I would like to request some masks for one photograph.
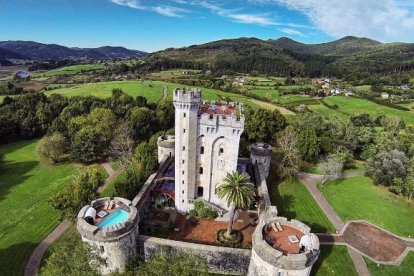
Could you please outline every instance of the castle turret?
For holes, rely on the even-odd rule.
[[[101,266],[101,274],[109,274],[116,271],[123,271],[126,264],[129,258],[136,255],[136,241],[138,234],[138,217],[137,210],[129,200],[116,197],[112,200],[108,197],[92,201],[91,204],[83,207],[78,214],[77,219],[77,229],[81,236],[82,240],[92,246],[92,250],[99,254],[101,258],[105,260],[106,264]]]
[[[248,273],[248,276],[288,275],[293,276],[309,276],[313,265],[316,262],[320,252],[319,247],[319,241],[316,235],[310,232],[310,227],[299,221],[295,220],[288,221],[285,217],[279,217],[263,214],[263,218],[258,225],[252,237],[252,250]]]
[[[269,144],[263,143],[254,143],[254,144],[250,146],[250,159],[252,164],[260,164],[262,165],[265,172],[265,177],[267,178],[269,174],[269,171],[271,162],[272,152],[272,148]]]
[[[157,141],[158,151],[158,162],[160,163],[164,162],[167,158],[175,156],[175,136],[171,135],[164,135],[159,137]]]
[[[195,187],[196,173],[196,158],[197,144],[198,122],[198,113],[201,100],[201,90],[197,90],[193,89],[189,90],[183,89],[175,89],[173,93],[173,99],[175,110],[175,194],[175,203],[177,211],[186,212],[189,210],[190,199],[194,199],[196,191]]]

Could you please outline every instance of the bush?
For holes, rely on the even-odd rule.
[[[194,209],[193,209],[189,211],[189,216],[196,217],[198,215],[196,210]]]
[[[208,208],[207,211],[207,216],[209,219],[213,219],[217,218],[218,215],[216,211],[210,208]]]
[[[221,245],[229,247],[238,247],[240,246],[242,241],[243,241],[243,235],[241,231],[236,230],[232,230],[230,239],[228,239],[225,235],[227,231],[227,229],[222,229],[217,232],[217,240]]]
[[[400,186],[393,186],[395,185],[391,186],[387,189],[391,192],[397,195],[400,195],[403,191],[402,187]]]
[[[215,219],[218,215],[216,211],[210,208],[206,208],[203,202],[198,200],[194,202],[194,209],[190,210],[189,213],[190,216],[197,217],[206,218]]]

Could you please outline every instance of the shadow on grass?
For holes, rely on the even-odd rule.
[[[321,246],[321,252],[319,257],[315,264],[313,265],[310,276],[311,275],[317,275],[317,274],[321,267],[324,260],[328,257],[329,257],[333,250],[333,246]],[[344,270],[344,275],[346,275],[346,273]]]
[[[22,183],[32,176],[28,173],[40,163],[37,161],[13,162],[9,162],[5,161],[1,166],[0,173],[0,200],[4,199],[10,191],[14,186]]]
[[[31,253],[37,245],[33,243],[18,243],[20,244],[15,244],[8,247],[9,248],[0,249],[0,275],[23,275],[24,269],[27,262],[29,258]]]

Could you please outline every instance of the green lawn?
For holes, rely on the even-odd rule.
[[[296,219],[305,223],[311,227],[313,232],[324,233],[328,232],[330,233],[334,233],[335,229],[310,194],[306,188],[299,180],[295,179],[284,181],[279,183],[277,179],[275,166],[272,166],[268,181],[267,181],[272,204],[276,205],[281,216],[284,216],[290,219]]]
[[[11,143],[0,147],[0,151],[5,157],[5,163],[0,174],[0,262],[1,272],[5,275],[21,275],[28,258],[35,247],[44,238],[59,224],[57,212],[47,204],[47,200],[52,194],[61,189],[71,181],[73,173],[77,171],[74,165],[67,164],[57,165],[52,165],[38,157],[35,150],[37,140]]]
[[[317,261],[312,268],[311,275],[321,276],[334,275],[348,275],[346,276],[358,275],[351,258],[346,247],[347,246],[321,246],[321,253]]]
[[[163,86],[161,82],[157,82],[147,81],[143,82],[137,81],[116,81],[112,82],[105,82],[91,83],[79,85],[72,86],[72,87],[56,89],[46,93],[49,94],[60,94],[66,96],[93,96],[105,98],[111,96],[112,89],[117,88],[122,89],[125,93],[130,95],[134,97],[141,96],[145,96],[149,102],[156,102],[160,100],[163,94]]]
[[[310,110],[317,113],[323,117],[327,119],[337,118],[343,120],[345,120],[349,118],[349,115],[343,113],[333,109],[331,109],[321,104],[317,105],[313,105],[307,106]]]
[[[414,203],[406,201],[405,198],[395,196],[386,189],[374,185],[372,179],[362,176],[355,177],[332,182],[319,187],[323,194],[339,215],[343,221],[350,219],[363,219],[382,227],[398,235],[407,236],[409,235],[414,236]]]
[[[68,66],[51,70],[44,72],[39,72],[34,75],[37,76],[44,76],[48,77],[60,75],[73,75],[81,72],[85,72],[98,70],[103,69],[103,64],[79,64],[81,65],[76,65]]]
[[[61,94],[65,96],[88,96],[90,95],[98,97],[110,97],[112,89],[116,88],[120,88],[126,93],[134,97],[139,96],[145,96],[149,102],[157,102],[162,98],[164,87],[167,87],[168,91],[167,98],[172,100],[172,91],[178,87],[188,87],[180,84],[158,81],[115,81],[113,82],[102,82],[85,84],[72,86],[72,87],[57,89],[47,92],[47,94]],[[220,98],[227,97],[232,100],[241,102],[254,108],[259,108],[259,106],[251,101],[245,96],[207,88],[203,88],[203,99],[208,100],[219,100]]]
[[[408,111],[404,111],[381,105],[372,102],[361,98],[349,97],[336,96],[334,97],[329,97],[325,98],[325,102],[330,105],[338,105],[339,107],[336,111],[342,112],[348,115],[363,113],[367,113],[371,115],[374,119],[381,115],[391,115],[399,117],[409,124],[414,124],[414,117],[412,113]]]
[[[410,275],[414,275],[414,252],[412,252],[407,255],[403,261],[399,266],[385,265],[378,265],[372,261],[366,258],[365,257],[365,261],[370,272],[372,276],[389,276]]]

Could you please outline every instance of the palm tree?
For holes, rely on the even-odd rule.
[[[253,185],[249,182],[251,178],[245,173],[240,174],[236,171],[231,173],[227,173],[227,176],[223,179],[223,183],[218,189],[218,196],[226,201],[226,202],[230,207],[230,218],[226,234],[224,235],[228,238],[230,238],[232,230],[233,222],[236,209],[239,209],[247,207],[251,204],[254,198],[255,194]]]

